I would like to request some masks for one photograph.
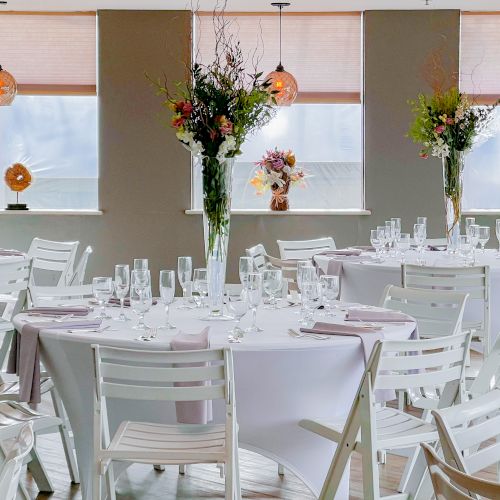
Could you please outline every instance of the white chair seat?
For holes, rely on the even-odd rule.
[[[224,459],[226,451],[225,434],[225,425],[169,425],[126,421],[121,423],[107,450],[104,454],[115,460],[131,461],[135,463],[158,464],[203,463],[217,462]],[[119,458],[122,451],[123,457]]]
[[[399,449],[417,445],[421,442],[430,442],[437,441],[438,435],[435,426],[418,418],[393,408],[383,407],[376,410],[377,441],[379,450]],[[304,428],[333,441],[339,442],[343,434],[345,422],[340,421],[334,422],[311,420],[301,420],[299,425]],[[359,434],[356,443],[358,447],[361,442]]]
[[[4,333],[5,332],[13,330],[14,328],[13,324],[11,322],[0,318],[0,332]]]
[[[0,383],[0,400],[12,400],[17,401],[19,397],[20,389],[18,379],[13,381],[5,381],[2,383]],[[45,393],[52,389],[53,383],[50,378],[46,377],[41,379],[40,386],[41,395]]]
[[[57,417],[44,415],[24,407],[18,403],[9,401],[9,402],[0,402],[0,426],[5,426],[32,421],[35,434],[39,433],[42,434],[54,429],[61,425],[61,419]]]

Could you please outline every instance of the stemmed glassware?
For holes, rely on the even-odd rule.
[[[498,253],[497,254],[497,258],[500,258],[500,219],[496,219],[496,235],[499,245]]]
[[[381,251],[382,256],[385,252],[385,245],[387,241],[386,232],[386,226],[385,225],[383,226],[377,226],[377,231],[378,237],[382,244]]]
[[[423,232],[424,238],[424,240],[428,239],[427,238],[427,217],[417,217],[417,224],[420,224],[424,226]],[[425,240],[424,242],[425,244]]]
[[[459,249],[460,255],[464,260],[464,265],[470,265],[473,263],[472,250],[472,245],[470,239],[467,235],[461,235],[459,239],[460,246]]]
[[[243,287],[242,294],[242,299],[245,299],[247,284],[248,278],[248,274],[254,271],[254,262],[252,257],[243,256],[239,258],[239,275],[240,281]]]
[[[208,294],[208,287],[207,268],[198,268],[194,270],[193,277],[193,290],[199,294],[200,299],[196,306],[201,308],[205,306],[205,298]]]
[[[417,247],[418,256],[417,259],[417,263],[420,265],[424,265],[423,250],[425,244],[426,238],[426,226],[423,224],[416,223],[418,224],[414,224],[414,229],[413,236],[415,244]]]
[[[149,269],[148,264],[148,259],[144,258],[135,258],[134,261],[134,270],[147,270]]]
[[[485,252],[485,246],[488,242],[490,238],[490,228],[487,226],[480,226],[479,229],[479,242],[481,246],[482,253],[484,254]]]
[[[395,242],[395,221],[391,220],[387,221],[385,221],[385,227],[386,241],[388,245],[388,249],[387,252],[390,256],[393,252],[393,246]]]
[[[308,326],[313,322],[314,318],[314,311],[316,307],[318,300],[320,296],[321,288],[320,283],[315,279],[311,280],[303,283],[303,299],[304,303],[305,313],[301,321],[301,324]]]
[[[324,275],[320,277],[320,283],[322,299],[325,309],[326,316],[333,316],[332,307],[332,301],[336,300],[339,294],[339,277],[331,275]]]
[[[383,246],[383,241],[380,237],[380,232],[376,229],[372,229],[370,232],[370,241],[371,245],[375,248],[376,253],[375,260],[379,262],[382,261],[381,254],[381,250]]]
[[[159,287],[160,297],[161,301],[165,307],[165,325],[158,327],[161,329],[174,329],[177,327],[170,323],[170,305],[174,302],[175,292],[175,270],[161,270],[159,276]]]
[[[229,312],[234,318],[236,322],[233,328],[229,333],[228,340],[232,343],[241,343],[244,331],[240,326],[240,322],[243,317],[248,311],[248,304],[247,300],[240,297],[232,297],[229,295],[227,295],[226,305]]]
[[[186,301],[188,289],[191,285],[192,277],[192,258],[189,256],[182,256],[178,258],[178,280],[180,285],[182,289],[183,297],[181,305],[180,304],[179,309],[190,309]]]
[[[150,274],[149,270],[141,269],[131,271],[131,276],[130,299],[132,310],[139,315],[139,323],[132,328],[142,330],[146,329],[144,322],[144,316],[151,306],[147,307],[148,295],[151,302],[152,302],[150,284],[151,286]]]
[[[399,251],[398,243],[399,243],[401,236],[401,218],[391,218],[391,220],[394,224],[394,238],[395,256],[397,256]]]
[[[277,309],[277,302],[275,296],[282,288],[282,271],[278,269],[268,269],[263,272],[263,288],[266,293],[270,298],[269,302],[269,306],[266,306],[266,309]]]
[[[469,239],[470,237],[470,233],[469,235],[471,225],[475,225],[475,217],[466,217],[465,220],[465,234]]]
[[[94,277],[92,281],[92,288],[93,294],[99,305],[101,309],[101,311],[97,318],[102,319],[111,319],[110,315],[106,313],[105,305],[113,295],[113,282],[111,277]]]
[[[397,242],[398,248],[399,253],[400,251],[401,257],[401,263],[404,264],[406,260],[406,252],[410,250],[411,246],[411,237],[409,233],[401,233],[400,236],[398,243]]]
[[[130,288],[130,274],[129,265],[123,265],[115,265],[115,293],[120,302],[120,316],[115,320],[124,322],[131,320],[125,314],[124,310],[124,306],[125,298]]]
[[[474,264],[476,260],[476,248],[479,242],[479,234],[480,226],[476,224],[471,224],[469,227],[468,237],[471,244],[472,246],[473,260]]]
[[[248,304],[252,311],[252,325],[245,330],[251,333],[260,332],[264,331],[256,325],[257,312],[257,308],[260,303],[262,299],[263,288],[263,284],[262,275],[259,273],[249,273],[248,277],[247,294],[247,298]]]

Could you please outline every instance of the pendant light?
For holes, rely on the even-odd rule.
[[[282,9],[291,4],[288,2],[273,2],[271,5],[279,8],[279,38],[280,42],[279,49],[280,54],[279,63],[276,70],[268,74],[266,78],[271,84],[268,89],[270,91],[275,91],[274,97],[278,106],[289,106],[295,101],[298,91],[297,81],[291,73],[285,71],[281,61],[282,35]]]
[[[12,75],[8,72],[2,69],[2,67],[0,64],[0,106],[6,106],[11,104],[15,97],[17,93],[17,85],[16,81]]]

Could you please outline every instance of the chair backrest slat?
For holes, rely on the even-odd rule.
[[[158,401],[195,401],[221,399],[226,397],[224,386],[216,385],[205,386],[173,387],[168,386],[150,387],[141,385],[121,384],[107,382],[103,382],[101,385],[102,396],[106,397],[122,399]]]
[[[26,302],[27,290],[29,281],[31,266],[31,259],[27,258],[22,260],[14,262],[0,262],[0,296],[4,297],[0,299],[0,303],[10,303],[9,307],[6,307],[3,315],[3,319],[10,321],[13,316],[20,312]]]
[[[384,358],[383,363],[384,369],[389,370],[415,370],[435,367],[446,366],[455,363],[460,363],[462,360],[462,352],[458,349],[453,349],[422,355],[415,353],[415,355],[407,356],[388,356]]]
[[[78,286],[83,284],[86,270],[88,262],[90,256],[93,252],[92,246],[87,246],[83,252],[75,268],[75,271],[73,275],[69,280],[68,284],[72,286]]]
[[[246,249],[246,255],[253,258],[254,266],[256,271],[261,271],[267,268],[267,253],[265,247],[261,243]]]
[[[312,258],[315,255],[323,251],[332,250],[336,248],[334,239],[331,237],[326,237],[312,240],[299,240],[295,241],[287,240],[277,240],[278,248],[279,246],[280,258],[283,260],[299,260]]]
[[[58,299],[63,299],[65,303],[71,303],[80,304],[82,299],[93,297],[92,285],[70,286],[38,286],[30,285],[29,288],[31,299],[33,306],[37,307],[45,305],[51,305],[51,302]]]

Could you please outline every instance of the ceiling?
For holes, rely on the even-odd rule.
[[[286,10],[295,11],[348,11],[393,9],[397,10],[420,9],[436,9],[485,10],[495,11],[500,9],[500,0],[429,0],[429,6],[425,4],[426,0],[291,0],[292,5]],[[0,5],[0,10],[31,11],[69,11],[107,9],[123,9],[140,10],[159,9],[163,10],[182,9],[191,9],[192,5],[202,10],[212,10],[217,0],[75,0],[8,0],[8,5]],[[270,6],[271,0],[227,0],[227,10],[234,11],[268,11],[277,9]]]

